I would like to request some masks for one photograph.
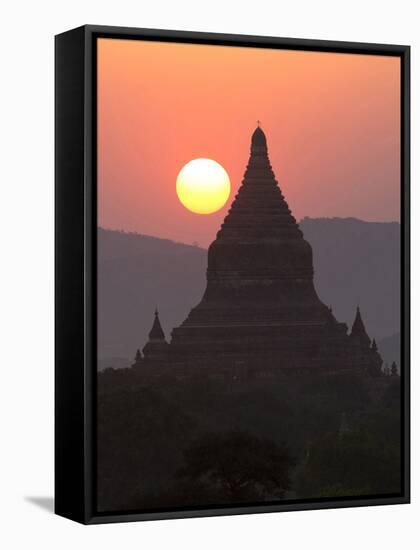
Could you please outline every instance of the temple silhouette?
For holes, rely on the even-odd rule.
[[[285,373],[312,371],[329,373],[356,372],[370,376],[382,376],[382,360],[375,342],[367,334],[358,306],[350,334],[346,324],[337,321],[331,309],[320,300],[315,289],[312,249],[304,237],[280,189],[269,160],[266,136],[258,125],[252,136],[249,161],[239,190],[223,223],[208,251],[207,286],[200,303],[192,309],[182,324],[172,330],[170,344],[166,341],[157,310],[148,340],[141,353],[138,349],[133,367],[148,376],[172,375],[176,377],[195,376],[220,376],[245,380]]]

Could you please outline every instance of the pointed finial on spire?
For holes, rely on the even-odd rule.
[[[353,323],[351,332],[350,336],[360,344],[365,347],[370,347],[371,343],[370,339],[366,331],[361,315],[359,306],[357,306],[355,319]]]
[[[257,127],[254,131],[252,135],[251,142],[251,151],[252,153],[254,147],[256,147],[263,150],[263,151],[266,156],[267,152],[267,144],[266,137],[263,131],[260,126],[260,122],[258,119],[257,123],[258,125]]]
[[[159,318],[158,309],[156,306],[154,314],[154,320],[151,331],[149,333],[149,339],[151,339],[164,340],[165,338],[163,330],[161,326],[160,320]]]

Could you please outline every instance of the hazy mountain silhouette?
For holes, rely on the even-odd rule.
[[[110,366],[108,358],[133,358],[136,348],[144,346],[154,317],[153,312],[157,306],[160,310],[162,324],[167,336],[171,329],[181,323],[192,308],[200,299],[205,287],[207,251],[198,247],[138,234],[98,229],[98,353],[101,367]]]
[[[124,366],[134,355],[136,348],[144,346],[153,320],[153,309],[159,308],[163,327],[168,338],[172,328],[178,326],[201,297],[205,287],[205,275],[207,263],[207,251],[198,247],[138,234],[98,229],[98,352],[101,368],[109,366]],[[379,340],[399,331],[400,261],[400,225],[396,223],[372,223],[351,218],[345,219],[336,218],[314,219],[306,218],[299,223],[306,239],[312,244],[314,254],[315,284],[320,297],[326,304],[331,304],[336,318],[349,324],[353,321],[356,305],[360,305],[369,335]]]
[[[318,219],[304,218],[300,223],[300,227],[313,249],[316,288],[321,299],[332,306],[336,318],[349,324],[353,322],[356,304],[360,306],[365,324],[369,335],[378,340],[400,331],[400,224],[396,222],[385,223],[367,222],[352,218],[326,218]]]

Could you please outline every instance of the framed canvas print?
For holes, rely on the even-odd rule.
[[[86,523],[404,503],[409,502],[409,46],[404,46],[86,26],[56,36],[56,513]]]

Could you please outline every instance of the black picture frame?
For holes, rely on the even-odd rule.
[[[55,39],[55,212],[55,476],[55,513],[85,524],[224,515],[408,503],[410,499],[410,184],[410,46],[236,35],[87,25],[58,35]],[[134,510],[117,513],[97,513],[95,500],[96,482],[95,466],[96,460],[95,414],[96,406],[96,234],[97,225],[96,204],[96,40],[101,37],[200,44],[350,53],[400,57],[401,61],[401,281],[401,320],[403,337],[401,386],[402,390],[402,493],[375,497],[353,497],[245,505],[238,507],[220,506],[212,508],[164,509],[139,512]]]

